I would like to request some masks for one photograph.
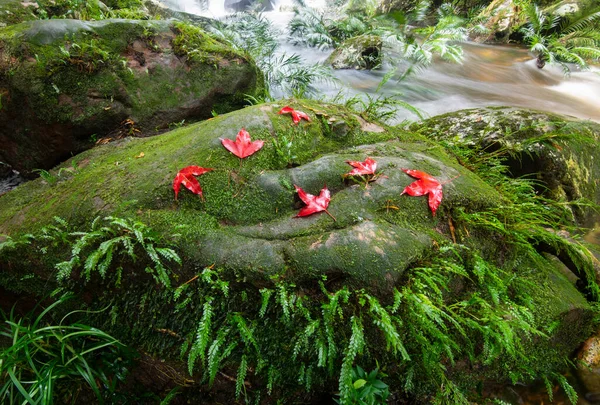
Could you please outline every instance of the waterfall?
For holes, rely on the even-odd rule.
[[[208,14],[218,17],[226,14],[225,8],[224,3],[225,5],[225,0],[208,0]]]
[[[206,0],[159,0],[163,3],[168,7],[174,10],[194,14],[202,14],[206,9]]]

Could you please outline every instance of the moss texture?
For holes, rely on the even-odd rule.
[[[200,29],[187,24],[160,21],[108,20],[89,22],[74,20],[48,20],[29,22],[4,28],[0,32],[0,93],[2,97],[1,121],[7,123],[0,131],[0,138],[4,146],[0,159],[25,172],[38,168],[49,168],[73,154],[91,146],[95,140],[107,135],[156,134],[172,123],[209,118],[213,109],[220,109],[224,112],[243,106],[244,94],[254,95],[262,91],[262,75],[251,60],[213,39]]]
[[[507,163],[514,177],[529,176],[537,179],[541,182],[540,192],[546,196],[555,200],[572,202],[583,199],[596,204],[600,199],[600,163],[595,158],[600,152],[598,141],[600,134],[600,125],[592,122],[580,121],[542,112],[504,107],[494,107],[459,111],[438,116],[413,125],[412,129],[425,136],[450,144],[469,145],[474,148],[510,156]],[[574,208],[573,216],[581,226],[592,227],[599,218],[595,209],[583,206]]]
[[[289,100],[289,106],[308,113],[312,121],[294,125],[290,116],[277,114],[284,102],[250,107],[151,138],[128,138],[87,151],[51,171],[57,181],[33,180],[0,197],[0,232],[15,239],[53,223],[53,216],[65,219],[73,230],[87,230],[94,217],[119,216],[142,221],[174,246],[183,259],[183,267],[172,266],[172,285],[182,287],[179,296],[151,281],[143,260],[125,263],[121,288],[114,287],[111,278],[73,279],[62,287],[74,289],[90,308],[110,306],[111,310],[98,315],[98,322],[126,341],[163,359],[175,360],[182,340],[193,343],[208,304],[216,312],[214,337],[247,324],[259,343],[247,341],[236,349],[222,366],[234,372],[244,357],[255,365],[264,360],[280,371],[278,389],[288,394],[297,392],[298,369],[311,369],[324,390],[349,352],[352,321],[373,316],[374,330],[364,324],[369,345],[360,360],[368,365],[378,361],[394,379],[402,380],[413,365],[424,382],[414,394],[422,400],[443,383],[428,374],[428,364],[417,350],[436,352],[436,367],[441,364],[460,386],[466,359],[449,359],[430,333],[439,329],[446,340],[470,342],[475,377],[480,381],[507,381],[516,375],[530,378],[560,369],[565,358],[587,337],[594,325],[595,312],[578,290],[557,269],[554,263],[496,233],[453,220],[460,212],[474,214],[506,204],[502,195],[431,140],[420,134],[378,124],[379,133],[363,130],[374,128],[343,107],[304,100]],[[531,355],[519,362],[519,356],[488,356],[475,335],[464,337],[452,324],[414,331],[409,326],[432,315],[417,311],[434,288],[424,287],[423,267],[449,286],[434,305],[446,305],[459,315],[461,306],[487,295],[491,303],[497,298],[488,287],[505,277],[507,301],[499,301],[492,314],[476,320],[494,330],[500,325],[499,334],[514,329],[519,353],[531,347]],[[55,263],[70,259],[70,247],[58,243],[43,250],[29,247],[0,249],[0,287],[39,295],[57,288]],[[304,353],[306,363],[285,366],[296,350],[294,345],[312,320],[321,318],[333,293],[344,294],[345,288],[353,299],[340,299],[344,316],[333,315],[338,356],[331,353],[331,367],[316,366],[312,350]],[[431,215],[426,197],[408,197],[400,192],[415,180],[402,172],[401,168],[421,169],[443,182],[444,198],[435,218]],[[381,332],[381,322],[369,296],[405,315],[397,325],[406,338],[413,364],[389,346]],[[294,192],[294,183],[314,195],[326,184],[332,193],[329,210],[338,220],[321,213],[305,218],[294,218],[302,204]],[[192,164],[215,169],[199,177],[205,200],[183,189],[175,202],[171,183],[177,171]],[[243,125],[254,139],[266,140],[262,150],[242,161],[222,147],[220,139],[233,139]],[[351,169],[346,160],[363,160],[368,156],[376,159],[382,176],[368,185],[341,177]],[[469,254],[449,255],[472,274],[458,277],[436,262],[448,256],[446,247]],[[546,335],[527,336],[526,329],[518,329],[524,307],[538,308],[525,322]],[[265,287],[272,290],[279,309],[267,315],[260,309]],[[485,262],[493,275],[487,285],[477,265]],[[514,283],[536,286],[523,298]],[[227,289],[214,281],[211,269],[229,283]],[[282,151],[283,139],[291,141],[290,150]],[[259,377],[252,383],[264,388],[266,383]],[[398,289],[404,294],[395,307]],[[310,386],[303,373],[301,385]]]

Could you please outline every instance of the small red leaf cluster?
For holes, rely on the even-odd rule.
[[[406,194],[412,196],[418,196],[429,195],[428,203],[433,215],[434,216],[442,200],[443,195],[441,183],[433,177],[426,173],[418,170],[402,169],[404,172],[418,180],[405,187],[401,195]]]
[[[203,195],[203,192],[199,182],[194,176],[199,176],[214,169],[209,168],[205,168],[197,166],[187,166],[179,171],[176,176],[173,183],[173,189],[175,193],[175,200],[177,200],[178,194],[180,190],[181,185],[183,185],[189,190],[193,193],[199,195],[202,199]]]
[[[264,140],[259,140],[252,142],[249,134],[243,127],[238,133],[235,141],[228,139],[222,139],[221,141],[224,147],[236,156],[242,159],[247,157],[253,154],[262,148],[264,144]]]
[[[364,162],[356,161],[345,161],[349,164],[354,168],[348,173],[344,175],[346,177],[351,176],[374,175],[377,167],[377,162],[371,158],[367,157]]]
[[[305,113],[301,111],[297,111],[292,108],[288,106],[284,106],[278,113],[279,114],[291,114],[293,121],[297,126],[301,120],[302,119],[306,120],[306,121],[310,122],[310,117]]]
[[[321,188],[320,194],[316,196],[307,193],[301,188],[296,185],[294,185],[299,197],[307,205],[303,207],[295,217],[302,217],[311,215],[318,212],[325,211],[329,215],[335,220],[335,219],[327,210],[331,197],[330,191],[328,190],[326,185],[322,190]]]
[[[432,176],[422,171],[407,169],[401,169],[407,174],[418,179],[403,189],[401,195],[420,196],[428,195],[428,203],[434,217],[443,197],[442,184]],[[300,199],[306,204],[295,217],[304,217],[320,212],[325,212],[334,219],[327,209],[331,199],[331,194],[326,185],[317,196],[305,192],[301,187],[294,185]],[[228,139],[221,140],[223,146],[233,154],[241,159],[248,157],[260,150],[265,145],[263,140],[251,141],[250,135],[243,127],[238,133],[235,141]],[[195,176],[200,176],[214,169],[197,166],[187,166],[178,172],[173,182],[173,187],[176,201],[182,184],[193,193],[203,197],[203,192],[199,182]],[[368,156],[364,161],[346,161],[354,168],[349,172],[343,175],[344,177],[357,176],[369,176],[367,182],[376,180],[380,175],[376,174],[377,162]],[[278,114],[291,114],[293,121],[296,125],[303,119],[310,121],[310,117],[305,113],[286,106],[280,110]]]

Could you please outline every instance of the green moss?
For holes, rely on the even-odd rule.
[[[177,35],[173,41],[173,48],[176,55],[181,56],[186,56],[189,63],[193,64],[198,63],[204,64],[205,63],[213,64],[216,68],[226,60],[224,56],[229,59],[234,58],[246,59],[244,55],[232,49],[225,43],[215,38],[199,27],[185,22],[179,22],[174,24]],[[224,54],[224,49],[228,51]]]
[[[177,292],[153,283],[142,261],[126,262],[121,290],[110,279],[75,280],[67,285],[99,307],[110,305],[113,313],[98,314],[99,325],[145,350],[167,359],[175,359],[183,341],[191,345],[190,367],[202,362],[202,370],[237,367],[245,360],[256,373],[257,392],[280,370],[273,384],[279,388],[278,397],[344,383],[349,365],[379,363],[398,387],[412,377],[415,385],[405,389],[415,402],[440,394],[450,385],[463,396],[475,396],[472,381],[528,381],[560,370],[566,358],[595,326],[596,311],[556,269],[558,265],[537,252],[543,242],[560,249],[579,249],[547,228],[563,222],[553,220],[561,203],[540,202],[532,184],[506,177],[500,164],[494,159],[479,167],[454,150],[450,157],[440,145],[420,135],[381,125],[382,132],[372,132],[354,113],[342,107],[303,100],[289,100],[246,108],[152,138],[125,139],[76,156],[75,170],[59,177],[60,167],[53,171],[59,181],[50,186],[38,178],[0,197],[0,231],[16,238],[50,224],[54,215],[67,219],[74,231],[85,230],[96,216],[116,215],[141,220],[174,246],[183,259],[183,266],[173,266],[171,283]],[[54,263],[70,259],[70,244],[61,242],[48,251],[37,241],[14,250],[0,248],[0,286],[24,289],[30,274],[52,287],[56,285]],[[402,195],[403,189],[414,181],[401,168],[424,170],[442,182],[444,197],[435,217],[431,215],[427,198]],[[294,192],[294,184],[315,195],[326,183],[332,194],[328,209],[337,221],[323,213],[294,219],[302,204]],[[197,177],[203,189],[205,201],[183,188],[175,202],[172,187],[174,175],[189,164],[215,169]],[[221,146],[222,138],[233,139],[243,125],[254,139],[264,139],[264,148],[242,161]],[[367,155],[377,160],[380,177],[369,184],[355,183],[341,176],[351,169],[346,160],[363,160]],[[214,344],[232,348],[218,365],[208,366],[207,347]],[[287,104],[309,114],[310,120],[294,125],[290,116],[277,113]],[[349,342],[362,338],[369,346],[354,353]],[[212,310],[210,331],[203,335],[203,320]],[[209,383],[210,375],[195,374],[193,378]],[[577,263],[580,277],[585,276],[585,264]],[[309,368],[316,386],[306,381]],[[289,144],[281,154],[284,138]]]

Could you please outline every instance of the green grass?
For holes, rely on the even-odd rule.
[[[24,317],[17,316],[13,310],[7,315],[2,313],[4,321],[0,326],[0,402],[11,404],[23,403],[43,405],[57,403],[76,403],[78,393],[81,389],[92,393],[101,404],[106,392],[114,392],[119,381],[126,377],[121,366],[124,362],[125,346],[105,332],[71,319],[80,314],[80,311],[71,312],[57,322],[50,315],[67,299],[63,298],[50,305],[37,315],[30,314]]]

